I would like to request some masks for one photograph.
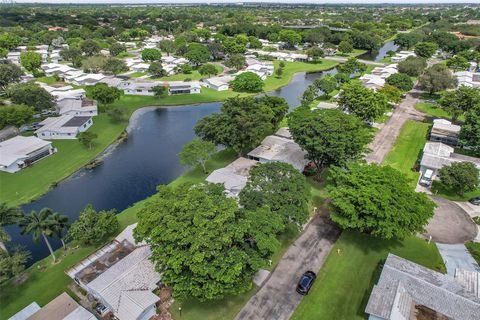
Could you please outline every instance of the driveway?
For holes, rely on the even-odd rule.
[[[454,202],[438,197],[431,197],[437,205],[434,216],[429,222],[426,228],[427,232],[427,238],[430,234],[435,242],[446,244],[462,244],[475,238],[478,230],[476,225],[465,211]]]
[[[480,268],[479,266],[468,251],[464,244],[459,244],[451,245],[445,244],[437,244],[440,253],[447,269],[447,273],[452,276],[455,276],[455,269],[459,268],[464,270],[480,272]]]
[[[303,297],[295,291],[297,283],[300,277],[305,271],[310,270],[317,272],[319,271],[340,233],[339,228],[332,223],[327,217],[321,217],[317,215],[309,224],[299,238],[291,245],[278,264],[272,273],[270,277],[252,298],[247,303],[236,317],[239,320],[252,320],[256,319],[260,320],[285,320],[289,319]]]
[[[420,121],[424,119],[424,115],[416,110],[414,107],[419,100],[420,92],[416,86],[413,90],[408,93],[405,98],[393,111],[392,115],[382,128],[377,133],[369,146],[370,152],[366,157],[366,161],[369,163],[375,163],[379,164],[383,162],[387,155],[393,147],[396,140],[400,133],[401,129],[407,120],[415,120]]]

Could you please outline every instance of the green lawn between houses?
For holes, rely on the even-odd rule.
[[[413,186],[416,186],[419,174],[413,170],[427,140],[427,137],[431,124],[408,120],[402,128],[393,148],[387,156],[383,164],[391,166],[407,175]]]
[[[193,71],[189,74],[180,73],[178,74],[156,78],[149,78],[152,79],[156,80],[173,81],[183,81],[187,79],[194,80],[199,80],[203,78],[212,77],[205,75],[201,75],[198,70],[191,70]],[[217,65],[215,65],[215,66],[217,70],[217,74],[219,74],[223,72],[223,68]]]
[[[93,160],[121,135],[128,123],[112,124],[104,113],[94,118],[94,124],[90,130],[99,135],[93,150],[88,150],[75,140],[60,140],[53,143],[60,151],[28,168],[14,174],[0,172],[0,201],[12,206],[26,203],[46,193],[51,186],[66,178]],[[124,95],[112,105],[127,109],[129,117],[133,111],[145,106],[167,106],[203,103],[221,101],[231,97],[253,95],[229,91],[217,91],[207,88],[202,88],[201,94],[167,96],[160,98],[149,96],[132,96]],[[326,70],[336,66],[339,62],[324,60],[323,62],[314,64],[299,62],[286,62],[283,75],[279,78],[272,76],[265,80],[265,91],[271,91],[289,83],[296,72],[310,72]],[[278,68],[279,62],[275,60],[274,65]],[[52,79],[43,79],[48,82]]]
[[[291,320],[307,320],[312,319],[323,320],[332,319],[341,320],[368,319],[364,312],[372,287],[377,281],[381,271],[380,266],[386,258],[389,252],[432,269],[444,272],[445,268],[435,243],[429,244],[425,241],[413,236],[402,240],[384,240],[352,231],[344,231],[332,250],[325,263],[320,271],[309,295],[305,296],[293,315]],[[296,294],[293,290],[291,294]]]
[[[448,120],[452,120],[451,115],[446,112],[446,111],[442,109],[437,105],[430,103],[418,103],[415,105],[415,109],[428,115],[429,116],[436,118],[443,118]],[[460,121],[464,121],[464,115],[460,116],[458,120]]]

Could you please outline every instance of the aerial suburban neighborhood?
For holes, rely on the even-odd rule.
[[[376,1],[228,1],[53,1],[5,0],[0,3],[0,320],[309,320],[313,319],[426,320],[480,320],[480,4],[473,1]]]

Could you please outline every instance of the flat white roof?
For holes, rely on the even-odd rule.
[[[80,127],[92,118],[88,116],[63,115],[59,117],[48,117],[39,124],[43,126],[34,132],[39,133],[46,131],[58,132],[65,133],[76,133],[79,127]]]
[[[27,158],[32,153],[46,146],[51,145],[51,142],[43,140],[33,136],[26,137],[22,136],[17,136],[10,139],[0,142],[0,165],[4,166],[8,166],[14,163],[19,160]]]
[[[218,183],[223,184],[228,195],[234,197],[238,196],[241,191],[245,186],[249,177],[249,173],[251,168],[259,163],[258,161],[247,159],[243,157],[240,157],[225,167],[213,171],[206,179],[207,182],[214,183]]]

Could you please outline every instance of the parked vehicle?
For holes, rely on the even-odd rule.
[[[480,196],[476,197],[475,197],[468,200],[471,204],[476,205],[480,205]]]
[[[312,271],[308,271],[304,273],[300,279],[296,289],[297,293],[304,295],[308,294],[308,293],[312,286],[316,278],[316,274]]]
[[[419,184],[425,187],[430,187],[430,186],[432,182],[433,175],[433,171],[429,169],[427,169],[422,176],[419,182]]]
[[[102,303],[98,303],[95,307],[95,309],[98,314],[102,316],[104,316],[108,310],[106,306],[105,307]]]

